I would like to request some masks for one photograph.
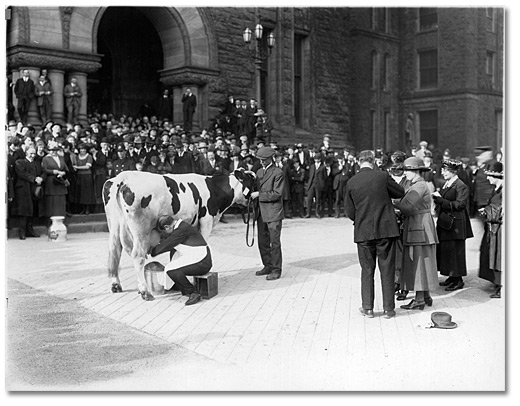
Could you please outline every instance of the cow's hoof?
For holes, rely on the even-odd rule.
[[[118,283],[113,283],[111,287],[112,294],[113,293],[117,293],[122,292],[122,288],[120,284]]]
[[[155,299],[153,295],[148,292],[140,292],[142,299],[146,301],[153,301]]]

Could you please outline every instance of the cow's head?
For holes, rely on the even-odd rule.
[[[238,181],[242,184],[242,193],[245,199],[248,200],[252,192],[256,190],[256,176],[254,172],[245,170],[241,168],[234,171],[234,175]]]

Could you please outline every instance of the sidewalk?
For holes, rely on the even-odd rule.
[[[8,239],[6,249],[8,278],[62,299],[79,305],[128,328],[142,332],[191,352],[194,360],[188,369],[205,371],[207,379],[194,381],[184,377],[173,384],[171,376],[179,367],[172,364],[140,371],[117,380],[88,384],[77,390],[198,390],[397,391],[499,391],[505,389],[505,299],[490,299],[491,284],[478,278],[478,251],[482,234],[481,226],[473,220],[475,237],[467,241],[468,276],[463,290],[447,293],[441,288],[433,292],[433,307],[411,312],[399,309],[400,302],[396,302],[397,317],[389,320],[382,318],[380,279],[376,280],[375,319],[367,319],[360,315],[360,271],[351,220],[344,219],[293,219],[283,221],[282,241],[284,267],[282,278],[274,282],[253,275],[261,266],[257,245],[249,249],[245,242],[245,226],[240,219],[228,218],[228,224],[218,224],[209,240],[213,251],[214,271],[219,273],[219,295],[193,306],[185,307],[186,297],[168,294],[156,297],[156,301],[144,302],[137,293],[136,278],[129,256],[124,253],[121,264],[122,293],[112,295],[106,269],[108,233],[69,234],[68,242],[51,243],[44,237],[24,240]],[[424,329],[433,311],[448,311],[459,326],[454,330]]]

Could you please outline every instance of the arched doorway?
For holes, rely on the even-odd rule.
[[[100,21],[97,36],[97,52],[103,55],[101,69],[89,78],[89,105],[91,110],[96,110],[100,113],[113,113],[116,117],[122,114],[137,116],[142,106],[147,103],[153,106],[161,93],[162,89],[158,72],[163,69],[163,53],[161,41],[155,28],[146,15],[136,8],[128,7],[110,7],[105,10]]]

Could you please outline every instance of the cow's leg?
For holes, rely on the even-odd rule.
[[[108,273],[112,280],[111,291],[114,293],[122,292],[122,288],[119,277],[119,267],[121,256],[122,250],[122,246],[119,234],[119,230],[111,226],[109,236],[109,244],[108,267]]]
[[[150,246],[150,235],[139,234],[135,240],[131,256],[133,257],[134,268],[136,272],[138,285],[138,290],[141,296],[144,300],[149,301],[154,300],[154,297],[151,293],[148,287],[145,279],[144,270],[145,258],[147,253]]]
[[[214,223],[215,219],[211,216],[210,217],[209,215],[204,217],[199,220],[199,230],[201,234],[206,241],[207,242],[212,230]],[[218,218],[216,221],[218,222]]]

